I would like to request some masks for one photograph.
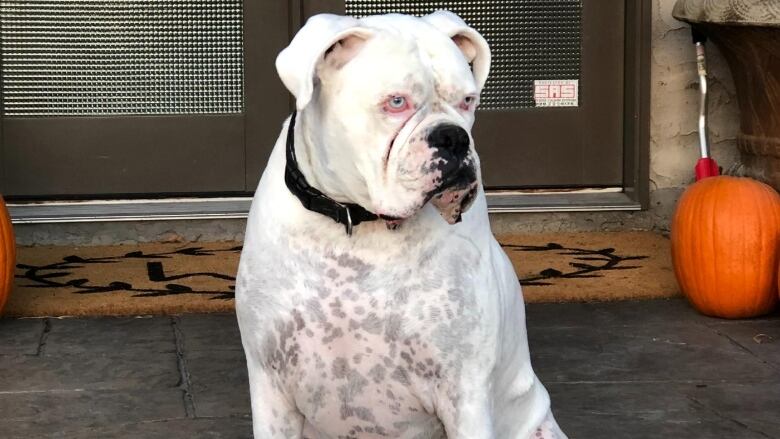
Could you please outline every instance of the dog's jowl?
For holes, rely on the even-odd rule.
[[[441,11],[419,18],[401,15],[374,16],[361,19],[322,14],[311,18],[275,62],[282,81],[295,98],[297,110],[284,125],[262,177],[251,208],[237,282],[236,305],[248,366],[255,438],[435,438],[482,439],[565,438],[552,417],[548,394],[533,372],[529,359],[522,295],[513,267],[491,234],[478,159],[471,132],[480,93],[490,68],[490,50],[483,37],[452,13]]]

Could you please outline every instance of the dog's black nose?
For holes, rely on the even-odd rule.
[[[428,137],[428,142],[430,146],[442,149],[458,159],[463,159],[468,154],[470,142],[470,138],[468,132],[460,126],[452,124],[443,124],[434,128],[430,133]]]

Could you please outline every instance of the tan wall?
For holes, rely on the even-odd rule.
[[[652,54],[651,75],[651,189],[676,188],[687,185],[693,179],[692,168],[698,158],[698,107],[699,91],[694,52],[689,26],[673,18],[671,13],[675,0],[653,0]],[[738,159],[736,147],[736,135],[738,131],[738,112],[734,85],[728,67],[715,45],[707,43],[709,98],[709,118],[711,147],[713,156],[724,169],[730,169]]]

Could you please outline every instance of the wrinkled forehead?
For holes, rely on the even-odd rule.
[[[452,91],[461,91],[466,94],[475,94],[478,90],[475,79],[471,67],[468,63],[460,50],[450,38],[442,35],[443,39],[439,39],[430,42],[424,41],[420,41],[420,50],[428,56],[431,70],[437,86],[449,89]]]
[[[368,44],[375,46],[373,50],[365,52],[368,57],[374,55],[387,60],[377,65],[384,66],[391,62],[396,72],[408,71],[411,76],[419,76],[419,80],[427,79],[434,81],[436,87],[463,88],[466,93],[475,93],[477,88],[471,68],[460,50],[450,37],[428,23],[416,17],[397,14],[382,15],[367,17],[361,20],[362,24],[376,30],[376,38]],[[414,71],[418,71],[420,75],[415,75]],[[399,64],[406,64],[405,68]]]

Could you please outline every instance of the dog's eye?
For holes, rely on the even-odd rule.
[[[410,107],[408,99],[406,97],[398,95],[393,95],[388,98],[385,102],[384,106],[384,110],[391,113],[400,113],[405,111],[409,109]]]
[[[472,105],[476,102],[476,97],[474,96],[466,96],[463,100],[460,105],[460,108],[467,110],[471,109]]]
[[[393,96],[389,101],[388,103],[391,108],[396,109],[400,109],[406,106],[406,98],[401,96]]]

